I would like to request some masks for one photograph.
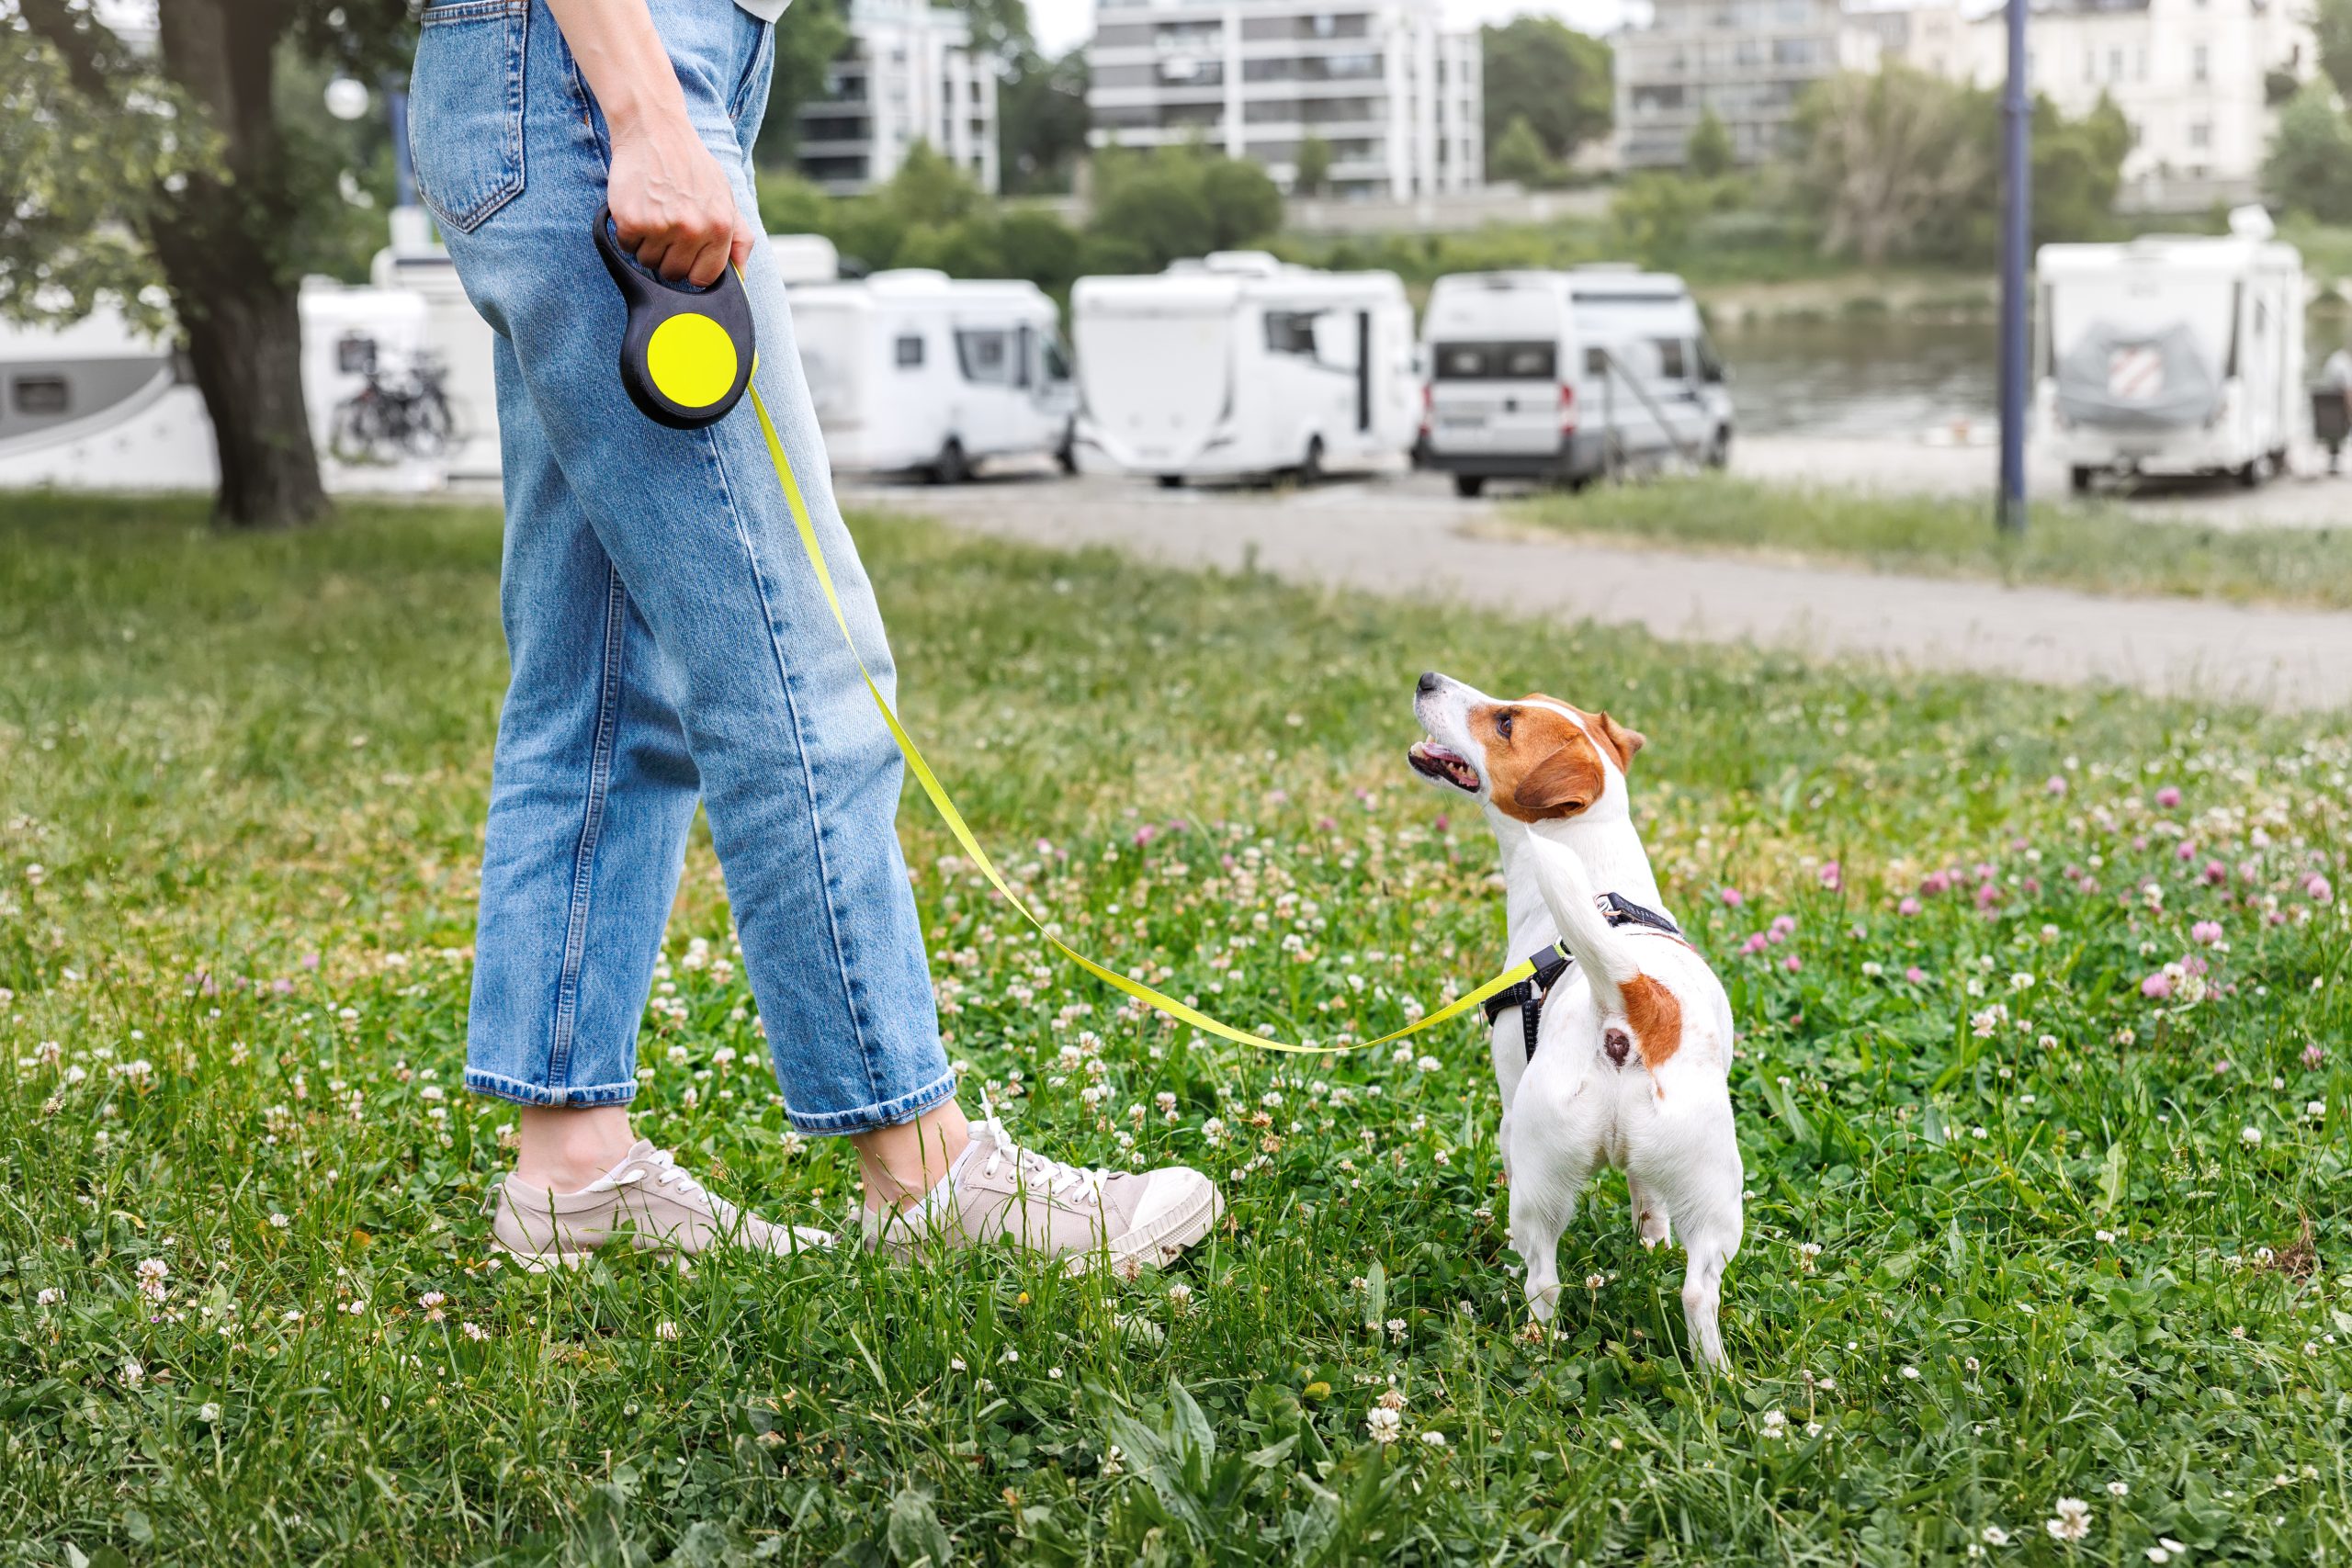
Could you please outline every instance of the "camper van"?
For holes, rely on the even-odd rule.
[[[217,481],[218,457],[212,427],[199,391],[181,370],[170,343],[136,330],[112,308],[104,307],[68,325],[0,325],[0,489],[36,487],[148,491],[210,489]],[[301,367],[311,432],[322,454],[322,480],[331,491],[421,491],[442,482],[440,459],[406,456],[382,464],[342,462],[330,437],[343,406],[367,385],[369,373],[412,365],[428,351],[426,302],[407,289],[345,287],[325,278],[309,278],[300,288]]]
[[[1512,271],[1449,275],[1435,281],[1425,317],[1423,355],[1428,375],[1419,456],[1424,466],[1451,473],[1459,494],[1476,497],[1491,479],[1526,479],[1579,486],[1599,475],[1676,458],[1718,468],[1726,462],[1735,424],[1724,370],[1704,333],[1696,304],[1679,277],[1612,265],[1566,271]]]
[[[1279,263],[1264,253],[1219,253],[1147,276],[1084,276],[1074,287],[1072,313],[1082,398],[1078,436],[1080,450],[1126,472],[1150,474],[1170,487],[1189,479],[1259,478],[1400,467],[1414,440],[1416,388],[1411,309],[1398,278],[1386,272],[1329,273]]]
[[[793,329],[829,456],[838,470],[921,471],[938,483],[960,482],[985,458],[1052,456],[1069,465],[1075,397],[1052,300],[1030,282],[956,280],[927,268],[876,272],[861,281],[802,285],[788,292]]]
[[[2231,475],[2251,487],[2280,470],[2306,413],[2303,388],[2303,275],[2297,249],[2271,239],[2267,220],[2256,209],[2232,215],[2233,234],[2223,237],[2150,236],[2121,243],[2050,244],[2039,251],[2037,440],[2067,467],[2073,490],[2086,491],[2099,474]]]

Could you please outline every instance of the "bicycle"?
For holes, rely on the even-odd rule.
[[[433,458],[443,455],[457,437],[457,422],[445,389],[446,370],[430,354],[418,354],[398,379],[379,369],[373,339],[355,339],[339,345],[339,365],[365,376],[365,385],[336,406],[329,443],[334,457],[351,464],[390,464],[405,457]]]

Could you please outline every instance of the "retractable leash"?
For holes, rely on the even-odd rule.
[[[1536,975],[1535,963],[1524,960],[1460,998],[1387,1035],[1346,1045],[1324,1045],[1280,1041],[1228,1025],[1071,948],[1016,894],[968,826],[870,673],[854,642],[800,487],[751,373],[755,353],[752,321],[740,276],[730,268],[715,288],[705,291],[662,282],[622,252],[609,229],[609,209],[597,215],[594,231],[599,248],[628,304],[628,320],[620,359],[621,378],[632,400],[648,417],[676,429],[698,429],[725,417],[747,390],[801,545],[874,704],[914,777],[957,841],[996,892],[1062,956],[1121,993],[1209,1034],[1252,1048],[1292,1054],[1339,1054],[1384,1046],[1459,1017]]]

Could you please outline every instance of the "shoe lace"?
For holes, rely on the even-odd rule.
[[[673,1154],[668,1150],[656,1150],[642,1158],[636,1179],[642,1179],[645,1170],[651,1169],[651,1184],[673,1191],[681,1198],[697,1200],[723,1223],[732,1219],[733,1206],[716,1197],[690,1172],[676,1163]]]
[[[1023,1180],[1055,1199],[1083,1190],[1099,1203],[1103,1185],[1112,1174],[1106,1170],[1070,1165],[1014,1144],[984,1095],[981,1132],[989,1140],[989,1153],[980,1170],[983,1177],[993,1176],[1009,1156]]]

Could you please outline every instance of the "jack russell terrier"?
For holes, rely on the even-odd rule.
[[[1419,677],[1414,712],[1428,737],[1408,753],[1413,769],[1433,784],[1476,797],[1499,843],[1507,892],[1509,955],[1536,957],[1537,977],[1489,1001],[1492,1055],[1504,1110],[1498,1139],[1510,1189],[1510,1241],[1525,1263],[1525,1293],[1536,1320],[1550,1320],[1559,1295],[1556,1248],[1589,1174],[1601,1166],[1626,1171],[1639,1239],[1653,1247],[1679,1230],[1689,1258],[1682,1300],[1695,1358],[1713,1369],[1725,1364],[1718,1317],[1721,1274],[1742,1240],[1744,1176],[1726,1077],[1736,1032],[1728,999],[1719,980],[1664,912],[1657,884],[1631,817],[1625,770],[1645,739],[1610,717],[1538,694],[1506,703],[1434,671]]]

